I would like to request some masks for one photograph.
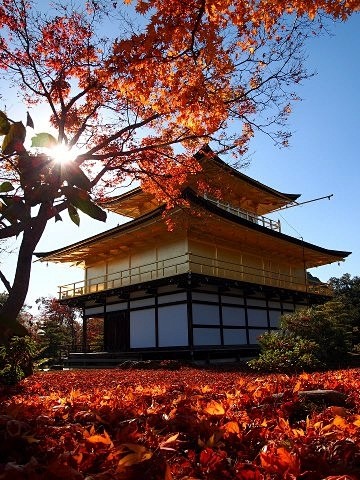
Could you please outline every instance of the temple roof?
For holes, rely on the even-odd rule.
[[[222,202],[230,203],[234,208],[239,208],[258,215],[263,215],[295,202],[301,195],[280,192],[249,177],[222,161],[209,147],[205,146],[194,156],[202,167],[202,171],[189,177],[184,189],[190,186],[195,191],[199,190],[197,185],[199,181],[209,185],[210,190],[220,192]],[[116,213],[132,218],[136,218],[157,208],[159,204],[154,195],[146,192],[139,187],[130,191],[102,202],[102,206]]]
[[[284,193],[274,189],[244,174],[231,166],[222,160],[213,152],[209,146],[205,146],[194,156],[199,162],[202,167],[204,177],[211,186],[215,185],[224,192],[224,196],[223,200],[228,202],[235,207],[243,208],[258,215],[264,215],[296,201],[300,196],[300,194]]]
[[[342,260],[352,252],[332,250],[315,245],[268,228],[216,206],[214,203],[197,195],[192,189],[188,188],[184,194],[190,205],[189,210],[177,206],[169,215],[175,229],[170,232],[163,217],[164,206],[161,206],[135,219],[104,232],[67,246],[50,252],[38,252],[34,254],[42,261],[49,261],[67,263],[78,263],[90,258],[92,262],[109,258],[122,253],[127,254],[130,250],[145,248],[152,244],[157,245],[161,242],[165,242],[173,235],[186,234],[193,239],[214,244],[230,245],[234,248],[256,254],[261,252],[265,255],[271,255],[275,258],[283,257],[287,262],[301,262],[308,268],[323,265]],[[203,221],[206,214],[206,222]]]

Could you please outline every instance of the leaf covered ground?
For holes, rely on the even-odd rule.
[[[355,369],[298,375],[254,375],[233,370],[199,369],[184,366],[174,369],[162,368],[38,372],[17,386],[0,389],[0,480],[83,480],[191,480],[200,479],[276,480],[284,479],[323,480],[360,480],[360,371]],[[346,404],[340,405],[313,404],[299,396],[299,390],[334,389],[346,395]]]

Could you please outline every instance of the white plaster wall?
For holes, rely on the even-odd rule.
[[[181,305],[166,306],[158,308],[158,333],[159,345],[160,347],[183,346],[188,346],[188,334],[187,311],[187,307],[186,303]]]
[[[145,309],[147,310],[142,310],[130,312],[130,348],[142,348],[155,347],[156,343],[155,338],[155,309]]]
[[[111,312],[115,311],[126,310],[128,307],[128,302],[120,302],[122,303],[111,304],[106,306],[106,312]]]
[[[103,314],[104,312],[104,308],[103,306],[99,306],[99,307],[86,308],[85,311],[85,315],[90,315]]]
[[[215,328],[193,328],[193,342],[195,346],[210,345],[221,345],[220,330]]]
[[[158,302],[159,306],[161,304],[173,302],[186,301],[187,297],[187,296],[186,292],[178,292],[180,293],[176,293],[168,294],[163,296],[159,296],[158,298]]]
[[[233,297],[226,295],[222,295],[221,298],[222,303],[229,303],[233,304],[244,305],[244,299],[241,297]]]
[[[245,310],[242,308],[233,307],[227,306],[223,306],[222,309],[222,317],[223,325],[228,326],[245,326]]]
[[[292,303],[286,303],[284,301],[282,305],[284,310],[294,311],[294,304]]]
[[[279,327],[280,322],[281,312],[279,311],[273,310],[269,310],[270,324],[271,327]]]
[[[192,294],[192,298],[193,302],[195,300],[209,302],[216,302],[216,304],[219,300],[219,297],[217,293],[213,293],[197,292],[193,292]]]
[[[209,305],[199,304],[193,303],[192,308],[193,324],[210,325],[220,325],[219,307],[216,305]]]
[[[259,310],[248,308],[247,312],[248,316],[248,323],[249,327],[267,327],[267,311],[265,310]]]
[[[224,329],[223,332],[224,344],[227,345],[236,345],[247,344],[246,332],[245,328],[244,330],[240,329]]]
[[[261,299],[247,298],[246,302],[248,306],[256,306],[266,308],[266,301],[265,299]]]

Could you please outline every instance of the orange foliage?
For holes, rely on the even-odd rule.
[[[92,479],[97,480],[133,479],[176,480],[204,479],[269,480],[357,480],[360,472],[360,374],[358,370],[337,371],[296,376],[273,375],[265,377],[230,371],[202,370],[182,367],[178,370],[152,369],[73,371],[38,373],[22,382],[18,387],[4,388],[0,391],[0,436],[2,443],[0,454],[0,480],[45,480],[65,478],[72,480]],[[335,388],[347,395],[346,406],[307,406],[298,399],[298,383],[302,389]]]
[[[302,52],[306,38],[322,29],[324,14],[343,21],[358,8],[358,0],[337,1],[331,0],[294,0],[285,3],[281,0],[269,1],[196,0],[189,2],[181,0],[128,0],[121,2],[56,2],[43,14],[41,5],[31,0],[3,0],[0,6],[0,73],[3,79],[13,80],[28,105],[46,104],[58,141],[70,147],[80,146],[83,152],[75,159],[77,187],[84,188],[99,198],[122,182],[140,181],[145,189],[155,193],[171,207],[177,202],[184,205],[181,192],[189,174],[199,171],[199,166],[191,156],[205,144],[210,142],[214,151],[232,151],[239,156],[246,152],[248,142],[258,129],[265,131],[278,142],[286,146],[289,134],[283,128],[297,94],[292,89],[308,75],[304,66]],[[2,150],[2,166],[13,173],[11,181],[25,207],[30,190],[33,204],[48,202],[47,216],[58,220],[69,196],[54,172],[52,184],[43,189],[42,167],[17,171],[15,157],[21,150],[13,142]],[[1,238],[18,235],[24,229],[23,224],[0,230]],[[124,16],[128,12],[139,21],[139,28],[129,26]],[[78,224],[77,205],[73,205],[69,216]],[[37,120],[35,116],[28,125],[36,128]],[[110,32],[107,21],[111,18],[113,28]]]
[[[263,114],[267,124],[282,125],[296,96],[290,89],[307,75],[301,57],[304,40],[322,27],[322,14],[344,20],[358,8],[358,0],[337,1],[331,0],[294,0],[285,3],[281,0],[268,1],[196,0],[189,2],[181,0],[125,0],[118,2],[81,2],[74,8],[66,2],[54,2],[59,5],[40,17],[37,2],[18,0],[14,1],[4,0],[0,6],[0,69],[18,80],[20,89],[29,104],[47,103],[60,141],[72,146],[80,144],[85,152],[77,158],[78,165],[95,160],[104,170],[95,183],[107,173],[107,182],[119,171],[121,179],[130,177],[154,183],[151,188],[161,191],[159,177],[165,179],[172,189],[184,179],[187,164],[173,160],[173,145],[181,144],[190,154],[209,141],[221,150],[233,149],[242,155],[257,126],[267,130],[261,119]],[[138,30],[129,27],[118,13],[120,9],[140,17]],[[114,35],[109,34],[106,15],[112,18]],[[286,144],[287,133],[283,132],[277,140]],[[230,122],[235,119],[241,122],[240,127],[234,129]]]

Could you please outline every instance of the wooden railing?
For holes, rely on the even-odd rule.
[[[254,223],[258,224],[275,231],[281,232],[281,225],[280,220],[273,220],[267,217],[259,215],[254,214],[242,209],[234,207],[228,203],[224,203],[205,194],[204,193],[204,198],[218,206],[218,207],[231,213]]]
[[[239,280],[245,282],[282,288],[324,295],[332,295],[332,291],[327,284],[321,283],[311,284],[305,281],[305,273],[302,281],[297,277],[283,273],[236,263],[190,254],[191,271],[197,273],[235,280]]]
[[[149,263],[144,265],[138,266],[112,273],[95,277],[65,285],[59,287],[59,298],[73,297],[91,293],[94,293],[130,285],[154,280],[188,272],[189,270],[189,254],[186,253],[182,255]]]
[[[202,256],[188,252],[182,255],[156,261],[143,265],[95,277],[65,285],[59,287],[59,299],[76,297],[82,295],[104,291],[172,276],[189,272],[262,285],[313,293],[321,295],[331,295],[331,290],[326,284],[318,283],[314,284],[305,282],[305,272],[303,281],[297,277],[264,269]]]

